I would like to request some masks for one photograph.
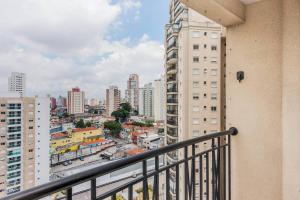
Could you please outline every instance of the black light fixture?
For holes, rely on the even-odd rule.
[[[238,71],[237,74],[237,79],[240,83],[243,79],[244,81],[244,71]]]

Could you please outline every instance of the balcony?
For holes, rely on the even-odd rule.
[[[167,67],[167,74],[172,74],[173,77],[176,72],[177,72],[177,68],[176,65],[172,65],[169,67]],[[175,78],[176,80],[176,76],[175,74]],[[168,78],[167,81],[168,83]]]
[[[195,138],[133,156],[116,161],[82,172],[42,185],[2,198],[2,200],[7,200],[12,199],[16,200],[33,199],[41,199],[60,192],[64,195],[61,199],[73,200],[71,199],[81,199],[85,197],[92,200],[101,199],[128,199],[132,200],[136,192],[139,190],[143,200],[149,200],[151,195],[153,200],[168,199],[172,196],[178,199],[212,199],[230,199],[231,195],[231,135],[237,135],[237,129],[231,128],[230,130],[211,134]],[[133,179],[122,181],[119,186],[98,190],[97,178],[101,177],[113,172],[135,165],[137,163],[142,163],[141,173]],[[184,154],[183,158],[175,161],[171,164],[164,163],[162,166],[160,163],[160,157],[165,157],[166,155],[179,150],[183,150]],[[212,144],[210,148],[204,151],[196,151],[196,145],[203,143],[211,140]],[[76,192],[73,189],[81,184],[89,185],[89,189]],[[147,165],[149,160],[154,160],[154,166],[152,169]],[[175,180],[174,185],[170,185],[171,181]],[[173,194],[169,194],[172,186]],[[159,187],[164,183],[166,187]],[[180,178],[181,173],[184,178]]]

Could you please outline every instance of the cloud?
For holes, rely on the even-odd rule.
[[[143,84],[156,78],[163,71],[163,47],[159,42],[153,41],[145,34],[137,43],[133,44],[129,38],[109,42],[106,38],[114,31],[119,30],[123,19],[128,13],[136,13],[133,20],[138,16],[141,3],[137,0],[123,0],[113,3],[109,0],[50,0],[1,0],[0,6],[0,90],[7,90],[7,76],[13,71],[25,72],[27,76],[27,90],[29,95],[38,94],[42,95],[49,94],[56,96],[59,94],[66,95],[67,90],[74,86],[78,86],[85,90],[88,97],[103,98],[105,90],[111,83],[124,89],[129,73],[138,73]]]

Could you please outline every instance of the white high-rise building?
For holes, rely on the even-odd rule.
[[[153,97],[154,105],[154,119],[157,120],[165,120],[166,113],[165,108],[165,79],[163,75],[161,78],[154,81],[154,99]]]
[[[13,97],[9,95],[5,97],[0,97],[0,169],[0,197],[15,193],[42,184],[47,183],[49,180],[50,165],[49,160],[49,142],[50,138],[49,134],[50,120],[50,97],[41,98],[39,97]]]
[[[120,107],[121,96],[121,92],[118,88],[117,86],[110,86],[109,89],[106,89],[106,114],[110,116],[112,112],[118,110]]]
[[[20,95],[22,97],[26,95],[26,75],[23,73],[16,72],[12,72],[10,77],[8,77],[8,91],[11,92],[18,92]]]
[[[138,110],[139,102],[139,76],[136,74],[131,74],[127,82],[127,88],[125,92],[125,98],[126,102],[130,103],[130,104],[134,110]]]
[[[166,79],[166,144],[168,145],[214,132],[220,131],[224,129],[224,102],[222,102],[224,91],[224,72],[225,68],[222,64],[223,54],[221,57],[221,49],[222,27],[193,10],[186,7],[177,0],[170,1],[170,17],[169,24],[166,25],[166,37],[165,39],[166,59],[165,67]],[[167,154],[167,161],[169,164],[183,158],[184,154],[183,149],[176,152]],[[170,193],[171,199],[175,199],[176,187],[174,182],[170,178]],[[206,150],[210,146],[210,142],[197,145],[196,151]],[[179,177],[180,183],[184,180],[183,172]],[[179,199],[185,199],[182,192]],[[175,175],[175,171],[171,170],[171,176]]]
[[[67,108],[69,114],[80,114],[84,113],[85,95],[84,91],[81,91],[80,88],[76,87],[77,88],[72,88],[72,90],[70,91],[68,91]]]
[[[149,84],[145,84],[143,88],[140,88],[139,93],[139,115],[141,115],[149,117],[153,117],[154,111],[153,93],[154,87],[153,89],[152,83],[147,83]]]

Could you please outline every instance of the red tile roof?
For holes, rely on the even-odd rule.
[[[88,131],[97,130],[97,128],[93,127],[89,127],[87,128],[76,128],[71,131],[74,132],[81,132]]]
[[[102,143],[108,141],[103,138],[99,138],[99,139],[92,141],[87,142],[83,142],[80,144],[84,146],[97,143]]]
[[[131,155],[129,156],[136,155],[142,153],[146,152],[145,151],[144,149],[138,148],[134,148],[136,149],[131,149],[127,151],[126,150],[127,155]]]
[[[53,134],[50,136],[54,139],[61,138],[66,136],[68,135],[64,132],[61,132]]]

